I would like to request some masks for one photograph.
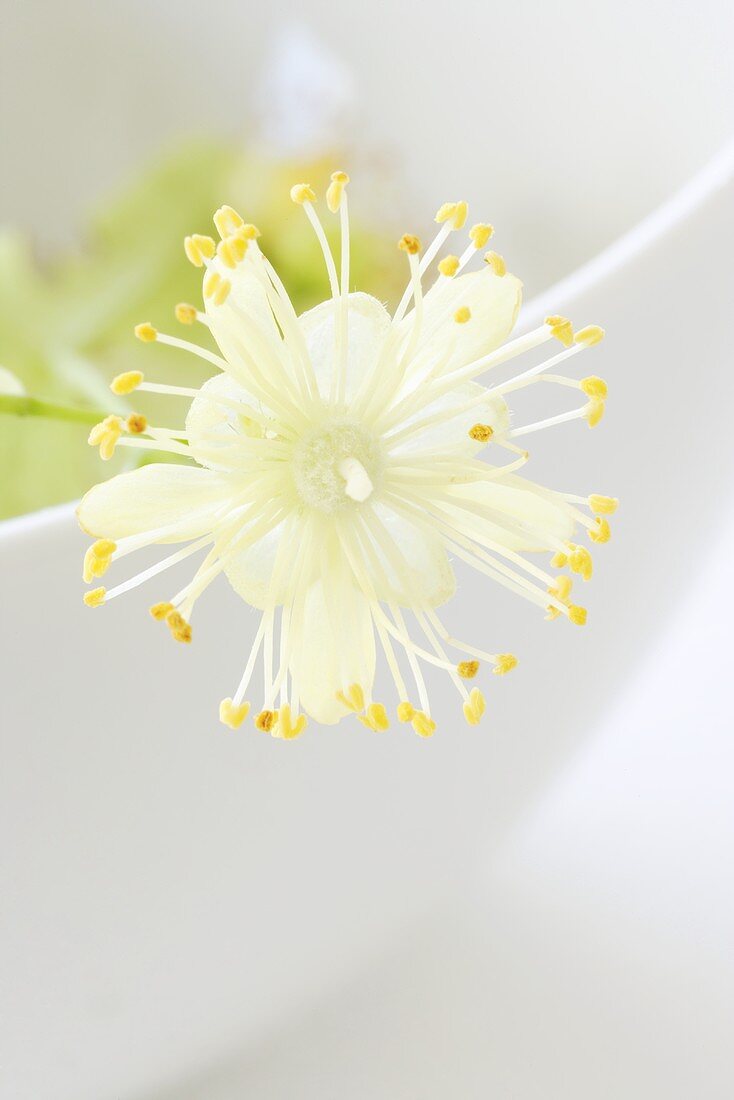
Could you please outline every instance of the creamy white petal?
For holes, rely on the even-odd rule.
[[[362,293],[353,293],[348,296],[348,348],[346,390],[346,397],[351,399],[364,378],[375,366],[391,326],[391,319],[384,306],[372,296]],[[299,323],[306,339],[308,349],[321,394],[328,398],[334,364],[336,307],[333,299],[320,304],[300,316]]]
[[[460,528],[472,535],[483,536],[516,551],[540,551],[553,549],[552,540],[566,541],[572,537],[575,525],[567,509],[534,491],[529,482],[523,488],[490,482],[478,482],[451,488],[451,495],[461,502],[487,510],[486,516],[475,514],[463,508],[446,505],[445,510],[455,515]],[[516,478],[516,483],[522,483],[524,479]]]
[[[379,600],[397,603],[402,606],[436,607],[450,599],[455,594],[456,580],[441,538],[394,511],[388,505],[374,504],[374,513],[383,526],[392,546],[392,551],[389,555],[376,538],[372,544],[380,565],[376,566],[366,557],[367,570]]]
[[[290,570],[284,570],[277,592],[272,587],[273,571],[277,553],[283,533],[285,524],[281,523],[251,546],[240,552],[235,554],[225,567],[225,573],[234,590],[250,605],[262,609],[270,605],[279,605],[284,602],[290,589]]]
[[[261,423],[248,413],[248,408],[255,414],[262,414],[258,404],[239,383],[225,372],[211,378],[202,386],[199,395],[193,399],[186,417],[186,428],[193,457],[204,466],[216,465],[216,450],[229,444],[235,445],[241,438],[262,438]],[[217,397],[241,403],[243,407],[241,411],[215,401]]]
[[[470,430],[477,422],[492,427],[495,441],[501,439],[507,432],[510,426],[510,413],[507,403],[501,396],[491,395],[479,383],[469,382],[458,386],[400,424],[401,430],[431,417],[440,416],[433,423],[415,431],[391,452],[396,456],[407,456],[416,451],[433,450],[443,453],[449,451],[458,457],[475,455],[485,446],[468,435]],[[463,405],[480,397],[483,392],[487,397],[467,410],[459,411]]]
[[[83,530],[97,538],[119,539],[177,524],[176,532],[156,541],[173,542],[189,540],[211,531],[232,497],[232,481],[209,470],[174,464],[151,464],[116,476],[92,488],[83,498],[77,510],[78,519]]]
[[[290,667],[298,686],[302,708],[315,720],[324,724],[334,724],[349,712],[336,697],[337,692],[347,689],[355,682],[369,695],[374,679],[376,658],[373,626],[367,600],[353,584],[342,584],[334,594],[335,602],[333,613],[329,613],[322,582],[317,580],[307,591],[302,637],[291,655]]]
[[[418,356],[426,365],[431,363],[455,345],[444,370],[455,369],[496,350],[508,337],[515,325],[522,298],[522,283],[514,275],[497,276],[489,266],[479,271],[452,278],[441,277],[424,298],[424,313],[420,336],[412,358],[415,373]],[[455,312],[462,307],[468,307],[472,315],[466,323],[458,324],[454,319]],[[413,323],[412,316],[408,316],[401,324],[406,344],[409,339]]]

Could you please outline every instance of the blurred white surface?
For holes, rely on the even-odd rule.
[[[553,485],[595,476],[582,490],[618,491],[624,503],[608,553],[599,552],[586,631],[565,630],[484,590],[523,666],[491,694],[489,724],[473,731],[455,725],[446,698],[437,704],[440,733],[428,744],[400,730],[381,738],[361,729],[316,730],[293,745],[217,727],[213,704],[231,681],[250,632],[247,613],[221,585],[197,619],[197,646],[182,653],[145,618],[146,592],[92,614],[81,605],[78,573],[83,542],[68,510],[7,524],[0,539],[2,591],[2,934],[3,1100],[178,1100],[349,1096],[512,1097],[516,1100],[729,1099],[734,1085],[727,1047],[731,1026],[733,888],[727,865],[734,836],[730,691],[723,662],[732,602],[727,584],[734,457],[731,431],[731,324],[734,187],[723,175],[690,216],[593,286],[557,303],[580,320],[603,320],[611,334],[593,365],[613,383],[609,423],[589,437],[583,425],[538,448],[532,469]],[[468,634],[477,626],[476,586],[461,591],[454,612]]]
[[[0,179],[1,217],[34,230],[42,245],[78,241],[78,227],[88,206],[169,140],[198,132],[244,137],[258,129],[252,98],[284,30],[295,20],[319,38],[355,83],[356,107],[343,129],[346,146],[372,149],[393,164],[405,186],[404,229],[421,233],[441,200],[462,197],[471,201],[475,215],[498,226],[497,246],[535,293],[588,258],[680,186],[734,130],[733,6],[726,0],[664,0],[536,3],[468,0],[456,9],[428,0],[417,9],[414,0],[375,0],[367,6],[323,0],[271,7],[248,0],[212,0],[204,5],[187,0],[71,0],[62,4],[28,0],[5,5],[0,42],[0,137],[6,154]],[[298,114],[322,81],[314,74],[293,103]],[[335,78],[335,101],[344,93],[344,75]]]

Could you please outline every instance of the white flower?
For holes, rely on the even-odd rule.
[[[465,226],[466,203],[446,203],[435,216],[440,228],[421,258],[419,240],[406,234],[398,244],[409,262],[409,284],[393,317],[376,298],[349,291],[349,239],[345,173],[333,173],[326,205],[341,218],[342,244],[339,274],[314,207],[315,195],[307,184],[296,185],[290,193],[311,221],[325,256],[332,297],[300,317],[258,243],[259,232],[226,206],[213,216],[221,241],[197,235],[185,240],[187,256],[204,270],[205,313],[185,304],[176,308],[178,321],[208,326],[222,355],[139,324],[137,336],[193,351],[219,371],[199,389],[149,384],[139,371],[117,376],[111,388],[120,395],[137,389],[193,398],[182,429],[152,428],[141,415],[107,417],[89,436],[106,459],[119,444],[193,458],[197,465],[153,464],[115,477],[88,492],[77,511],[82,528],[97,539],[85,555],[84,580],[91,582],[132,551],[154,543],[186,544],[114,589],[94,588],[84,598],[91,607],[106,603],[197,551],[204,556],[189,584],[150,610],[182,642],[191,641],[191,615],[198,597],[221,572],[242,598],[262,613],[240,685],[220,706],[221,721],[236,729],[249,712],[246,697],[259,659],[264,680],[255,725],[287,739],[301,733],[308,715],[332,724],[351,712],[376,731],[389,726],[386,707],[372,697],[378,648],[395,682],[398,717],[426,737],[435,729],[422,668],[427,664],[444,671],[458,690],[467,722],[478,723],[485,707],[482,691],[465,687],[485,661],[499,674],[515,666],[513,655],[489,653],[450,637],[435,610],[455,593],[449,554],[536,604],[551,618],[563,616],[581,625],[587,613],[570,601],[571,576],[552,574],[531,555],[550,554],[551,566],[591,577],[590,551],[572,541],[578,524],[596,541],[606,541],[615,500],[554,492],[518,476],[529,455],[514,440],[561,421],[584,417],[593,427],[603,412],[606,385],[594,376],[579,381],[550,372],[603,337],[595,325],[575,333],[561,316],[508,343],[521,302],[521,285],[492,251],[478,272],[459,274],[493,236],[490,225],[474,225],[462,255],[443,257],[430,290],[422,282],[448,237]],[[571,411],[525,427],[512,427],[506,396],[522,387],[544,381],[580,391],[584,400]],[[476,381],[493,369],[556,338],[562,347],[547,360],[487,389]],[[490,444],[494,464],[479,458]]]

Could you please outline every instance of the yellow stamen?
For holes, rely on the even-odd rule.
[[[572,345],[574,341],[574,336],[573,327],[570,321],[566,318],[559,315],[552,315],[545,318],[545,324],[550,327],[552,335],[560,341],[564,346],[568,347]]]
[[[611,529],[608,521],[604,518],[599,516],[596,519],[597,528],[589,530],[589,536],[591,540],[597,543],[607,543],[611,538]]]
[[[221,701],[219,708],[219,719],[221,723],[234,730],[239,728],[245,720],[250,710],[250,705],[247,701],[239,705],[235,705],[230,697]]]
[[[581,344],[588,346],[592,346],[602,341],[605,335],[605,330],[597,325],[590,325],[578,331],[575,336],[575,342]]]
[[[418,237],[408,234],[404,234],[399,241],[397,247],[401,250],[413,255],[418,253],[421,247],[421,243]]]
[[[555,584],[548,588],[548,592],[561,602],[566,602],[569,596],[573,586],[571,578],[565,575],[559,575],[555,580]],[[563,564],[566,564],[567,559],[564,554],[565,560]]]
[[[610,515],[615,513],[619,504],[619,499],[592,493],[588,498],[588,503],[592,512],[597,515]]]
[[[102,605],[105,600],[106,589],[103,586],[84,593],[83,600],[86,606],[91,607],[97,607]]]
[[[469,308],[465,306],[458,309],[454,314],[454,321],[459,324],[467,323],[471,317],[471,312]]]
[[[403,723],[410,722],[417,713],[411,703],[407,701],[401,701],[397,708],[397,716],[399,721]]]
[[[364,694],[362,687],[358,684],[354,683],[349,688],[346,694],[340,691],[336,693],[336,697],[349,709],[355,712],[363,710],[365,705]]]
[[[603,417],[605,410],[605,401],[601,398],[592,398],[587,405],[584,415],[590,428],[593,428],[599,424]]]
[[[493,428],[489,425],[477,423],[468,431],[469,436],[476,441],[485,444],[491,439],[494,433]]]
[[[472,679],[477,675],[480,666],[479,661],[475,660],[461,661],[457,666],[457,672],[459,676],[465,679]]]
[[[109,389],[116,395],[127,395],[134,391],[144,380],[144,374],[140,371],[136,370],[125,372],[117,376],[111,381]]]
[[[223,264],[228,268],[233,269],[244,259],[248,244],[247,240],[243,237],[238,235],[228,237],[220,241],[217,247],[217,255]]]
[[[175,316],[179,323],[186,324],[192,324],[196,321],[198,312],[195,306],[185,303],[178,303],[175,308]]]
[[[172,604],[167,602],[160,602],[150,607],[149,611],[151,615],[155,620],[160,621],[164,620],[174,609]]]
[[[93,446],[98,446],[101,459],[107,461],[113,456],[116,444],[122,433],[122,421],[116,415],[110,415],[101,422],[93,427],[88,438],[88,443]]]
[[[108,539],[101,539],[92,544],[85,553],[83,567],[83,578],[85,583],[89,583],[96,577],[103,576],[107,571],[111,562],[112,555],[117,548],[116,543]]]
[[[271,731],[276,720],[276,716],[274,712],[269,710],[264,710],[257,715],[254,721],[255,727],[264,732],[269,732]]]
[[[438,265],[438,269],[441,274],[446,277],[453,277],[456,273],[459,267],[460,262],[458,257],[454,255],[449,255],[442,259]]]
[[[224,205],[217,210],[213,216],[213,220],[216,228],[220,236],[223,240],[233,234],[237,234],[244,227],[244,222],[240,215],[231,207],[227,205]]]
[[[562,568],[568,564],[568,555],[561,551],[557,551],[553,556],[550,563],[552,568]]]
[[[328,208],[332,213],[336,213],[339,209],[342,197],[345,187],[349,182],[349,177],[344,171],[337,171],[331,174],[331,182],[327,189],[326,196],[326,200]]]
[[[195,234],[185,238],[184,243],[185,252],[187,257],[192,264],[197,267],[202,267],[204,263],[205,258],[210,259],[214,256],[216,246],[214,241],[211,237]]]
[[[390,723],[384,705],[379,703],[371,703],[365,715],[360,715],[359,719],[361,723],[376,732],[385,732],[389,727]]]
[[[577,605],[570,605],[568,612],[568,616],[571,622],[577,625],[585,625],[587,618],[587,610],[584,608]]]
[[[499,654],[493,672],[495,675],[505,675],[517,667],[518,659],[515,655],[509,653]]]
[[[190,625],[178,611],[172,610],[166,616],[166,622],[174,640],[184,643],[190,643],[192,639],[192,629]]]
[[[479,250],[484,247],[494,234],[494,227],[490,224],[478,223],[469,230],[469,235],[474,245],[475,249]]]
[[[301,205],[306,202],[316,202],[316,194],[310,185],[305,183],[300,183],[293,186],[290,190],[290,197],[293,202]]]
[[[585,394],[590,397],[603,400],[607,398],[608,394],[608,387],[606,382],[602,379],[596,376],[590,376],[581,380],[580,387]]]
[[[247,240],[255,240],[261,236],[260,230],[253,224],[249,223],[245,223],[239,230],[237,235],[244,237]]]
[[[490,251],[485,254],[484,260],[492,269],[495,275],[499,277],[505,276],[507,271],[506,264],[502,256],[493,251]]]
[[[468,212],[468,204],[464,201],[457,202],[449,202],[442,204],[435,216],[436,223],[441,224],[450,220],[453,229],[457,230],[462,228],[465,223]]]
[[[463,704],[463,710],[464,716],[468,724],[473,725],[477,725],[485,712],[486,706],[484,695],[478,688],[474,688],[470,694],[468,701]]]
[[[580,574],[585,581],[590,580],[593,572],[593,563],[591,555],[587,548],[582,546],[569,544],[569,551],[568,562],[569,566],[574,573]]]
[[[132,434],[143,434],[147,429],[147,418],[141,414],[132,414],[127,418],[126,425],[127,430]]]
[[[134,332],[135,336],[143,342],[152,342],[156,340],[158,333],[154,326],[148,322],[144,322],[135,326]],[[128,372],[134,374],[135,372]]]
[[[414,731],[420,736],[424,738],[431,737],[435,731],[436,727],[436,723],[424,712],[420,711],[416,711],[411,720]]]
[[[292,719],[290,706],[284,703],[279,710],[276,724],[272,735],[287,740],[295,739],[306,729],[307,719],[304,714],[299,715],[294,724]]]

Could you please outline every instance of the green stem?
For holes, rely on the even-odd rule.
[[[0,415],[5,414],[23,417],[28,416],[34,416],[91,425],[95,425],[105,418],[108,413],[95,410],[76,408],[45,401],[23,395],[16,395],[0,394]]]

